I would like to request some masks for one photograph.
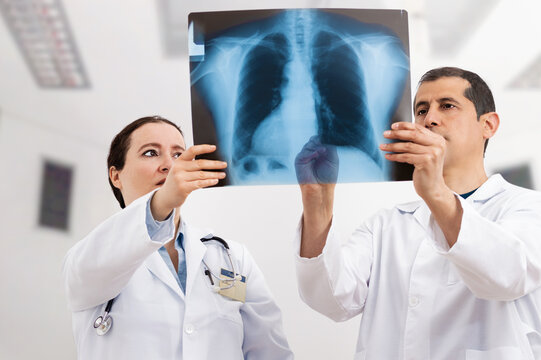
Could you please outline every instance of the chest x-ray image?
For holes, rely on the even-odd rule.
[[[339,168],[336,182],[364,182],[411,179],[411,167],[393,164],[385,159],[378,147],[384,140],[382,133],[395,121],[411,121],[407,13],[400,10],[318,9],[289,9],[195,13],[189,15],[189,47],[193,132],[195,144],[207,143],[216,144],[218,149],[212,158],[228,161],[227,178],[221,185],[282,184],[296,184],[295,158],[309,141],[334,149]]]

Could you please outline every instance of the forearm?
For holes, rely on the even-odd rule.
[[[328,185],[323,188],[315,188],[310,185],[301,185],[303,205],[302,232],[301,239],[300,256],[308,258],[316,257],[320,255],[325,245],[328,233],[331,226],[333,213],[334,185]]]
[[[344,321],[362,312],[367,293],[372,259],[372,248],[371,233],[364,224],[356,230],[348,242],[342,244],[339,233],[334,230],[332,226],[329,232],[324,251],[320,256],[312,258],[300,257],[298,253],[295,258],[297,281],[300,295],[302,300],[313,309],[336,321]],[[296,239],[296,243],[300,242],[301,232],[301,224],[299,224]]]
[[[166,203],[163,198],[163,192],[159,190],[154,193],[151,199],[150,206],[151,211],[153,218],[157,221],[163,221],[170,215],[174,208]]]
[[[444,244],[443,231],[439,232],[437,224],[432,224],[435,240],[441,254],[453,263],[461,278],[469,289],[479,298],[504,301],[513,300],[522,296],[538,288],[541,284],[541,245],[538,239],[538,235],[541,231],[541,215],[539,209],[524,207],[509,211],[504,203],[497,207],[499,211],[492,213],[480,212],[473,204],[461,199],[461,205],[463,212],[458,239],[452,248],[448,249],[442,248],[441,244]]]
[[[424,200],[429,208],[434,219],[439,226],[450,248],[456,243],[459,235],[463,212],[460,201],[452,191],[448,189],[445,189],[428,198],[428,197]]]

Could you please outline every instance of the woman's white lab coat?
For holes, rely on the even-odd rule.
[[[243,245],[229,241],[237,271],[246,277],[246,303],[234,301],[212,291],[210,280],[204,273],[203,259],[215,274],[219,274],[221,268],[230,270],[231,266],[222,245],[214,241],[204,244],[199,240],[210,233],[183,224],[187,271],[186,294],[182,292],[174,276],[157,250],[174,235],[173,221],[166,231],[157,235],[160,241],[152,241],[149,237],[145,221],[146,204],[151,194],[147,194],[108,219],[72,248],[66,256],[63,270],[67,295],[73,314],[73,327],[79,359],[165,359],[236,359],[293,359],[282,329],[281,314],[266,285],[261,272]],[[104,336],[98,336],[93,326],[95,318],[102,314],[108,300],[117,297],[112,308],[113,328]]]

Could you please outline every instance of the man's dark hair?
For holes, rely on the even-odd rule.
[[[481,115],[496,111],[494,99],[491,90],[483,79],[475,73],[455,67],[442,67],[430,70],[423,75],[419,81],[418,86],[426,82],[435,81],[443,77],[456,77],[461,78],[469,82],[470,86],[464,91],[464,96],[473,103],[476,111],[478,122]],[[488,139],[486,139],[484,147],[485,152],[488,144]]]
[[[135,130],[144,125],[150,123],[165,123],[173,126],[183,135],[181,129],[174,123],[160,116],[148,116],[136,120],[129,124],[120,131],[111,142],[109,153],[107,159],[107,166],[108,172],[113,165],[118,171],[122,170],[125,164],[126,154],[130,146],[131,139],[131,135]],[[121,208],[125,208],[126,205],[120,190],[114,186],[109,176],[108,175],[109,182],[115,197],[119,203]]]

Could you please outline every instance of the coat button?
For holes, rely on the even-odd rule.
[[[414,307],[418,305],[419,303],[419,298],[415,296],[411,296],[409,299],[409,305],[410,307]]]
[[[185,332],[189,335],[193,333],[195,330],[195,329],[194,325],[190,324],[187,324],[185,328]]]

